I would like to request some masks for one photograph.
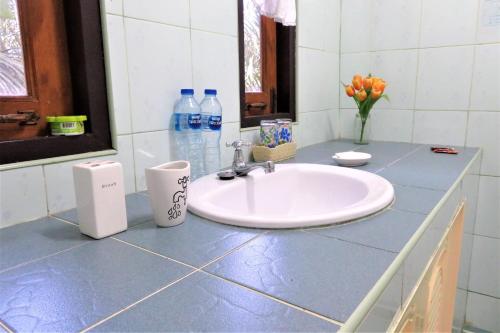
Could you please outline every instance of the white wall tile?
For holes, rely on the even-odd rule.
[[[341,31],[342,52],[354,52],[374,50],[416,48],[418,46],[419,24],[421,1],[403,0],[351,0],[343,2],[342,9],[342,27]]]
[[[472,76],[473,50],[473,46],[466,46],[464,47],[455,47],[424,49],[420,50],[419,69],[418,75],[416,105],[416,109],[422,109],[467,110],[469,103],[470,87]]]
[[[307,0],[299,0],[297,6],[297,41],[299,46],[323,50],[326,48],[326,39],[331,36],[329,33],[325,33],[325,28],[329,18],[327,18],[328,12],[326,9],[330,0],[316,0],[314,4]]]
[[[465,232],[462,236],[461,252],[460,257],[459,269],[457,287],[462,289],[467,290],[468,286],[468,282],[470,273],[470,266],[472,253],[473,241],[473,235]]]
[[[133,137],[133,143],[135,166],[135,177],[137,190],[142,191],[146,190],[145,173],[145,169],[171,161],[171,149],[174,149],[171,145],[170,131],[156,131],[154,132],[149,132],[134,134]]]
[[[415,115],[413,137],[413,141],[417,143],[463,146],[465,142],[466,129],[467,125],[467,112],[455,111],[415,111]]]
[[[335,119],[333,119],[334,115],[328,111],[320,111],[316,112],[310,112],[301,114],[300,119],[300,125],[303,129],[300,135],[301,141],[301,146],[307,146],[326,141],[331,140],[335,137],[334,123]]]
[[[298,71],[297,75],[298,97],[298,112],[306,112],[330,109],[338,106],[338,93],[337,95],[339,81],[338,76],[338,58],[329,53],[315,50],[298,47]]]
[[[104,0],[103,2],[104,8],[106,13],[118,15],[123,15],[123,0]]]
[[[330,130],[333,131],[333,135],[330,140],[336,139],[340,139],[341,122],[340,119],[340,111],[337,107],[327,111],[330,122]]]
[[[231,0],[190,0],[191,22],[191,28],[201,30],[220,33],[235,36],[238,34],[238,20],[237,1]]]
[[[239,75],[238,52],[238,45],[237,38],[229,36],[198,31],[192,31],[192,39],[193,79],[197,97],[200,102],[203,97],[203,93],[204,89],[209,88],[217,89],[218,93],[217,97],[221,103],[223,108],[223,122],[238,122],[240,117],[239,108]]]
[[[75,198],[72,171],[72,165],[88,161],[86,160],[73,160],[75,161],[53,164],[44,166],[47,186],[47,196],[49,213],[55,213],[76,207],[76,202]]]
[[[188,88],[192,86],[190,30],[186,29],[132,19],[125,19],[131,100],[132,124],[133,132],[139,132],[168,129],[175,101],[180,97],[179,90],[183,88]]]
[[[124,21],[123,17],[106,14],[106,29],[108,45],[108,53],[107,58],[108,86],[111,91],[108,95],[110,98],[110,113],[111,117],[114,122],[117,135],[131,133],[131,120],[130,109],[129,88],[126,47],[124,27]]]
[[[464,197],[466,201],[465,216],[464,229],[464,233],[472,234],[474,231],[474,226],[476,222],[476,218],[478,201],[478,192],[479,186],[480,176],[471,172],[471,173],[466,174],[462,182],[462,189]],[[477,166],[481,163],[476,163]]]
[[[249,130],[241,131],[240,134],[241,140],[251,143],[254,145],[256,145],[260,144],[260,131],[257,129],[253,130]],[[244,150],[244,156],[246,156],[247,160],[251,161],[253,160],[252,149],[247,147],[244,147],[243,152]],[[294,135],[295,125],[292,129],[293,137]],[[295,137],[292,138],[295,140]]]
[[[481,147],[483,150],[481,168],[481,174],[487,175],[500,176],[500,134],[498,129],[500,128],[500,112],[475,112],[471,111],[469,114],[467,141],[467,146],[472,147]]]
[[[466,308],[467,294],[467,290],[457,289],[455,298],[455,302],[453,322],[453,332],[462,332],[462,328],[464,323],[465,317]]]
[[[340,53],[340,32],[341,22],[340,20],[341,0],[329,0],[326,5],[326,9],[324,11],[326,15],[326,21],[324,29],[321,33],[325,36],[325,51],[335,53]],[[338,58],[338,55],[335,56]]]
[[[250,130],[247,130],[241,131],[240,136],[243,141],[251,143],[256,145],[260,144],[260,130],[258,129],[254,129]],[[293,132],[293,127],[292,130]]]
[[[477,45],[475,48],[475,62],[473,75],[471,99],[471,109],[476,110],[489,110],[500,111],[500,44],[495,45]]]
[[[500,316],[498,315],[500,308],[500,299],[486,296],[471,292],[468,293],[466,316],[466,321],[468,325],[473,327],[478,328],[492,332],[500,332]]]
[[[93,160],[111,160],[120,162],[123,168],[125,189],[126,193],[132,193],[136,191],[134,179],[134,167],[132,151],[132,139],[131,135],[126,135],[122,136],[118,136],[117,140],[118,154],[99,157],[94,159],[86,159],[76,160],[60,163],[45,165],[44,168],[46,182],[48,206],[49,213],[51,214],[70,209],[76,207],[72,168],[73,165]]]
[[[500,298],[500,273],[499,269],[500,255],[500,239],[493,238],[474,235],[472,256],[471,263],[471,270],[469,280],[469,290],[483,294]]]
[[[118,154],[109,156],[105,159],[113,160],[121,163],[123,169],[125,185],[125,190],[127,194],[136,192],[135,181],[135,169],[133,149],[133,141],[132,135],[121,135],[117,137],[117,146]]]
[[[353,139],[354,137],[355,116],[358,111],[357,109],[340,109],[340,137],[342,138],[346,138]]]
[[[475,39],[478,4],[478,0],[442,0],[438,1],[432,0],[423,0],[421,31],[421,40],[420,47],[427,47],[453,45],[473,44]]]
[[[31,167],[0,172],[0,228],[14,224],[29,221],[47,215],[47,208],[43,170],[41,166],[35,167]]]
[[[412,109],[414,105],[415,79],[417,71],[417,53],[414,49],[407,51],[394,51],[378,52],[371,54],[370,72],[374,75],[381,77],[387,82],[387,86],[384,92],[390,96],[390,102],[380,99],[374,107],[379,108],[407,108]]]
[[[226,143],[231,143],[241,138],[240,133],[240,123],[239,122],[235,123],[226,123],[222,125],[222,130],[220,143],[221,159],[221,168],[230,167],[233,161],[234,153],[234,148],[230,147],[226,147]]]
[[[370,114],[370,119],[372,123],[371,128],[371,136],[373,140],[407,142],[411,142],[412,138],[413,120],[413,110],[390,110],[378,109],[376,105]]]
[[[479,0],[480,4],[478,18],[479,16],[478,29],[476,39],[476,43],[489,43],[500,42],[500,27],[498,23],[498,3],[494,1],[488,0]]]
[[[369,0],[350,0],[348,1],[342,0],[341,11],[341,52],[357,52],[370,50],[372,46],[369,41],[372,33],[367,33],[369,24],[370,24],[373,4],[373,1]]]
[[[186,27],[189,27],[190,20],[189,5],[189,0],[143,0],[139,1],[135,0],[124,0],[124,15],[130,17],[163,23]]]
[[[495,177],[481,176],[479,184],[479,195],[477,213],[477,220],[475,226],[474,233],[480,235],[491,237],[500,238],[500,177]]]

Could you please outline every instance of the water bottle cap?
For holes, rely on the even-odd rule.
[[[181,89],[181,95],[194,95],[194,89]]]
[[[205,89],[204,93],[206,94],[204,95],[217,95],[217,90],[215,89]]]

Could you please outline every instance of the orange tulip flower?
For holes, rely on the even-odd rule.
[[[365,90],[363,89],[359,91],[356,94],[357,99],[361,102],[365,100],[367,98],[367,94]]]
[[[369,77],[365,77],[367,78],[364,78],[363,82],[363,86],[365,90],[368,90],[372,88],[373,80],[373,78]]]
[[[347,95],[347,96],[351,97],[354,96],[355,92],[354,87],[350,85],[346,85],[345,87],[345,91]]]
[[[382,94],[382,91],[375,88],[375,87],[371,90],[371,94],[370,95],[373,100],[379,99]]]
[[[360,90],[362,87],[363,83],[363,79],[361,75],[357,74],[353,76],[352,83],[354,87],[356,90]]]
[[[386,85],[385,81],[384,81],[380,79],[374,82],[373,81],[372,89],[381,91],[383,93],[384,90]]]

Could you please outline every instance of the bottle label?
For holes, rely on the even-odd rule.
[[[220,116],[209,116],[208,121],[208,126],[210,129],[211,130],[221,130],[222,121],[222,117]]]
[[[188,122],[189,128],[194,129],[201,129],[201,115],[199,114],[189,114],[188,118]]]
[[[175,131],[182,131],[186,129],[187,127],[187,118],[185,114],[175,114],[175,123],[174,125]]]

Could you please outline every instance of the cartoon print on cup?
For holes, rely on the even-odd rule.
[[[182,214],[180,210],[180,200],[183,199],[183,204],[186,205],[187,201],[187,187],[189,180],[189,176],[185,176],[179,179],[178,180],[178,184],[182,185],[182,190],[175,192],[173,196],[173,201],[172,199],[173,206],[168,211],[169,216],[169,220],[175,219],[179,217]]]

